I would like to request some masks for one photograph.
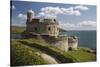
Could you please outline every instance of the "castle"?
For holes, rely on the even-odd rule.
[[[27,32],[32,32],[33,35],[39,35],[43,37],[43,38],[54,46],[56,46],[56,47],[61,49],[62,50],[66,51],[71,50],[77,50],[78,42],[78,38],[75,36],[67,37],[69,36],[61,35],[59,33],[59,24],[57,20],[55,19],[48,19],[42,18],[44,19],[35,18],[32,11],[28,11],[27,14],[26,29]]]

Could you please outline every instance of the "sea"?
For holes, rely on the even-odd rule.
[[[69,36],[73,36],[74,35],[78,37],[79,48],[80,47],[86,47],[94,49],[96,49],[96,31],[68,31],[63,33],[66,34]]]
[[[68,31],[66,32],[62,32],[59,34],[64,34],[68,36],[73,36],[74,35],[78,37],[78,46],[81,47],[86,47],[94,49],[96,49],[96,44],[97,46],[96,39],[97,39],[96,36],[96,31]],[[14,34],[13,33],[12,38],[22,38],[20,34]]]

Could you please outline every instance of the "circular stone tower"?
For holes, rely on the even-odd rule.
[[[34,14],[33,16],[34,12],[31,10],[30,9],[27,13],[27,22],[31,22],[33,18]]]
[[[69,50],[77,50],[78,44],[78,40],[77,36],[72,36],[68,38],[68,40]]]

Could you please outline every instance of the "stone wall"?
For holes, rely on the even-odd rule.
[[[51,45],[56,47],[64,51],[68,51],[68,37],[66,36],[59,36],[56,38],[52,36],[42,36],[43,40],[44,38],[46,42],[51,44]]]
[[[40,22],[30,22],[32,23],[27,23],[27,25],[26,29],[28,32],[32,32],[43,35],[55,36],[56,38],[59,34],[59,29],[57,24],[51,24],[48,22],[47,24]]]
[[[70,51],[71,50],[77,50],[78,44],[78,38],[76,36],[72,36],[68,38],[68,43]]]
[[[66,38],[67,39],[62,39],[55,42],[54,45],[55,46],[62,50],[67,51],[68,51],[68,39]]]

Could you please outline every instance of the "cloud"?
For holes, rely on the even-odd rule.
[[[17,17],[21,20],[26,20],[27,18],[28,17],[24,14],[20,13],[20,15],[19,13]]]
[[[34,14],[36,13],[31,9],[29,10],[27,11]]]
[[[83,21],[77,25],[80,25],[78,26],[85,27],[96,27],[96,22],[94,21]]]
[[[60,27],[75,27],[76,25],[77,24],[73,24],[68,22],[66,23],[62,23],[61,22]]]
[[[60,13],[63,13],[61,9],[58,7],[43,7],[45,8],[41,8],[41,10],[39,10],[47,14],[55,14],[56,15]]]
[[[77,23],[72,23],[66,22],[68,23],[61,23],[60,21],[60,28],[62,28],[68,30],[96,30],[96,25],[97,27],[96,22],[97,21],[82,21]]]
[[[13,25],[23,26],[24,24],[24,27],[26,22],[27,16],[28,15],[21,13],[20,12],[17,16],[16,20],[14,20],[12,21]],[[33,13],[34,16],[34,12],[31,8],[30,10],[27,11]]]
[[[44,7],[40,9],[40,13],[37,15],[41,17],[41,16],[44,17],[57,17],[57,15],[61,14],[66,15],[70,15],[74,16],[72,15],[76,16],[80,16],[81,15],[81,11],[85,11],[89,9],[87,6],[80,5],[76,6],[67,8],[53,7],[52,6]]]
[[[74,8],[72,7],[69,8],[65,9],[67,8],[62,8],[60,9],[64,12],[62,13],[66,15],[71,15],[80,16],[81,14],[79,10],[74,10]]]
[[[84,11],[90,9],[88,7],[81,5],[77,6],[75,6],[74,9],[83,10]]]
[[[18,18],[22,20],[26,20],[27,19],[27,15],[22,13],[20,13],[17,15],[17,19]],[[33,13],[33,16],[35,14],[33,10],[31,9],[27,11]]]
[[[13,4],[11,7],[14,11],[16,8]]]
[[[48,6],[50,7],[44,7],[40,9],[40,13],[38,13],[38,17],[45,18],[57,18],[58,13],[59,14],[62,14],[63,13],[59,7],[52,7]]]
[[[11,19],[12,26],[25,26],[26,25],[25,21],[26,22],[25,20],[21,20],[21,19],[18,20],[14,18]]]
[[[37,17],[42,18],[52,18],[50,19],[54,18],[57,18],[57,16],[53,14],[47,14],[43,12],[40,12]]]

